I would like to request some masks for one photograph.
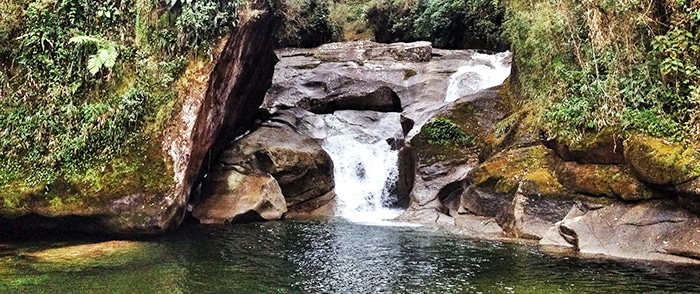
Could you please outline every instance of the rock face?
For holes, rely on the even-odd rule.
[[[615,204],[594,210],[582,211],[578,207],[571,208],[575,211],[552,228],[554,238],[543,238],[540,244],[570,247],[584,254],[613,256],[627,258],[656,260],[689,263],[700,263],[700,237],[697,232],[700,223],[700,219],[697,215],[675,207],[675,204],[668,201],[654,201],[637,204]],[[557,234],[563,237],[558,238]]]
[[[262,217],[266,219],[280,219],[288,209],[297,215],[316,210],[322,206],[329,204],[334,198],[333,161],[316,140],[300,132],[304,122],[297,119],[291,111],[281,111],[262,121],[251,133],[236,141],[223,152],[209,178],[202,185],[202,201],[195,206],[193,216],[203,222],[208,222],[198,216],[204,211],[224,209],[207,204],[215,199],[220,198],[219,186],[224,183],[233,181],[242,175],[262,175],[270,180],[270,186],[279,186],[280,194],[274,188],[255,192],[265,199],[276,199],[278,193],[283,201],[274,202],[283,206],[274,205],[276,211],[281,213],[269,214],[272,218]],[[234,198],[240,199],[249,197],[250,190],[240,189],[228,193]],[[259,202],[239,203],[250,211],[257,209]],[[237,207],[228,207],[231,214],[238,213],[242,210]],[[267,197],[264,192],[270,193]]]
[[[268,174],[256,172],[245,174],[238,172],[235,168],[229,169],[222,165],[211,177],[210,184],[203,193],[208,196],[205,200],[198,204],[191,214],[203,224],[220,224],[280,219],[287,210],[286,202],[277,181]]]
[[[163,146],[174,163],[175,175],[177,186],[174,192],[175,197],[172,204],[178,206],[180,211],[177,217],[181,222],[190,191],[200,173],[200,169],[208,154],[217,154],[221,152],[222,145],[247,128],[264,97],[264,90],[269,86],[277,59],[272,52],[273,41],[271,36],[277,23],[276,17],[269,12],[264,1],[256,1],[251,5],[260,12],[251,14],[256,16],[237,28],[229,38],[208,80],[206,91],[203,96],[188,96],[184,102],[178,120],[163,142]],[[230,130],[226,133],[221,133],[224,129]]]
[[[433,49],[428,42],[381,44],[365,41],[327,44],[313,49],[283,49],[276,52],[281,59],[276,68],[272,86],[268,92],[262,107],[268,108],[277,107],[283,108],[298,107],[317,113],[329,113],[335,110],[372,110],[386,112],[402,112],[418,128],[431,117],[433,113],[443,106],[451,74],[457,72],[460,67],[478,62],[473,60],[474,50],[447,50]]]
[[[411,194],[411,208],[402,218],[414,220],[419,219],[424,213],[415,214],[422,209],[434,210],[454,216],[460,208],[460,197],[468,186],[467,177],[468,172],[478,164],[480,151],[486,145],[489,133],[493,132],[495,123],[501,120],[509,114],[509,108],[499,94],[497,89],[489,89],[462,98],[447,106],[443,107],[436,112],[435,117],[443,118],[453,122],[468,135],[475,139],[475,143],[470,146],[462,146],[455,144],[442,144],[432,143],[429,131],[423,130],[411,139],[410,144],[416,155],[416,175],[414,188]],[[432,217],[422,220],[430,223]]]
[[[220,142],[226,142],[239,131],[246,128],[263,99],[265,91],[269,85],[277,59],[272,50],[272,34],[278,19],[268,11],[265,1],[249,1],[247,14],[256,16],[243,21],[213,52],[212,63],[198,67],[192,64],[187,68],[186,83],[192,86],[179,93],[174,102],[173,118],[170,124],[152,132],[162,134],[160,145],[155,142],[145,158],[138,158],[131,162],[116,162],[141,167],[128,177],[131,182],[121,184],[127,177],[123,174],[111,173],[108,162],[105,169],[87,171],[97,174],[107,174],[92,184],[84,187],[68,186],[67,190],[79,195],[88,193],[88,197],[67,203],[70,195],[63,199],[41,199],[41,193],[37,193],[31,204],[14,210],[1,212],[0,221],[4,230],[21,233],[42,228],[57,231],[83,231],[107,234],[131,235],[156,234],[176,228],[184,217],[189,196],[207,154],[220,151]],[[168,177],[169,187],[154,190],[145,177]],[[222,135],[222,129],[233,130]],[[110,187],[106,182],[115,183],[115,188]]]

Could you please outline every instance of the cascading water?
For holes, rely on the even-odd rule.
[[[385,141],[371,142],[365,142],[351,135],[337,135],[326,139],[323,144],[324,149],[328,152],[334,163],[335,186],[338,202],[338,215],[356,222],[371,222],[392,219],[399,215],[400,211],[388,207],[395,201],[395,196],[390,193],[398,178],[398,151],[393,151]]]
[[[468,65],[460,66],[456,72],[450,76],[449,83],[446,92],[445,101],[450,102],[466,95],[472,94],[484,89],[502,84],[509,75],[511,70],[512,53],[508,51],[495,54],[490,54],[474,53]]]
[[[352,221],[366,223],[379,223],[383,221],[392,219],[400,215],[402,211],[398,209],[392,209],[391,205],[396,202],[395,187],[398,180],[398,151],[392,149],[386,140],[390,138],[403,138],[399,113],[381,113],[366,111],[338,111],[334,114],[323,116],[325,131],[322,136],[322,146],[330,156],[334,164],[335,188],[337,204],[336,214]]]

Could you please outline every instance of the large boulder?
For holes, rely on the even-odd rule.
[[[245,174],[237,170],[238,167],[220,166],[216,171],[210,175],[210,184],[203,193],[208,196],[193,209],[192,216],[205,224],[221,224],[280,219],[287,210],[287,206],[281,190],[276,180],[268,174],[255,171]]]
[[[685,146],[681,144],[669,142],[665,140],[639,134],[633,134],[624,142],[625,157],[632,170],[638,178],[644,182],[655,185],[670,187],[684,183],[700,177],[700,155],[693,146]]]
[[[159,115],[173,114],[169,123],[148,125],[148,132],[156,135],[149,139],[130,142],[113,159],[74,177],[57,179],[52,183],[23,188],[21,192],[4,198],[0,203],[0,230],[7,230],[12,234],[45,228],[58,231],[85,231],[106,234],[132,235],[161,233],[176,228],[184,218],[190,193],[200,174],[200,169],[208,154],[215,154],[220,150],[221,142],[227,142],[250,123],[256,110],[262,102],[266,90],[270,84],[277,59],[272,50],[272,37],[278,18],[268,11],[265,1],[250,1],[245,15],[255,16],[246,19],[213,49],[210,62],[191,62],[178,84],[178,92],[167,105],[173,109],[161,109]]]
[[[295,206],[305,203],[305,210],[312,211],[330,202],[334,197],[327,197],[334,187],[333,162],[328,154],[315,139],[300,132],[299,127],[302,123],[290,112],[283,111],[275,114],[261,121],[258,126],[247,135],[239,139],[223,152],[217,163],[218,165],[236,167],[248,173],[255,172],[260,172],[271,175],[279,185],[290,210],[294,210]],[[207,186],[219,184],[215,181],[209,180],[204,182],[203,191],[207,191]],[[311,206],[306,202],[325,195],[325,201],[317,201]],[[205,199],[213,195],[203,193],[201,198]]]
[[[572,213],[551,230],[547,238],[540,243],[550,246],[560,246],[567,247],[587,255],[603,255],[636,259],[658,260],[696,264],[700,264],[700,237],[697,233],[700,228],[700,217],[683,209],[677,209],[672,201],[662,201],[658,200],[639,204],[624,204],[620,203],[593,210],[574,208]]]
[[[431,123],[424,125],[420,132],[410,139],[410,145],[416,155],[416,175],[412,193],[409,213],[425,209],[434,210],[454,216],[458,214],[460,207],[460,196],[465,192],[467,173],[478,165],[480,152],[486,144],[488,134],[494,131],[495,124],[510,113],[510,109],[500,94],[498,88],[491,88],[459,99],[453,103],[442,107],[435,111],[434,118],[451,123],[466,135],[473,139],[472,144],[465,145],[459,142],[438,142],[432,137],[436,135]],[[414,214],[411,218],[415,219],[424,214]]]

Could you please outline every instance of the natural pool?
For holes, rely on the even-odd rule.
[[[287,221],[245,224],[225,227],[210,227],[188,224],[174,234],[154,239],[135,241],[106,242],[96,246],[77,242],[46,241],[3,244],[0,251],[0,292],[7,293],[552,293],[581,293],[700,292],[700,268],[636,262],[624,262],[600,259],[553,256],[543,253],[536,245],[472,240],[431,228],[421,227],[359,224],[336,218],[328,220]]]

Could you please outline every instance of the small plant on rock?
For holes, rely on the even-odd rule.
[[[474,143],[474,139],[462,130],[453,122],[446,118],[439,117],[427,124],[426,124],[423,130],[428,137],[428,144],[449,145],[453,144],[461,146],[470,146]]]

